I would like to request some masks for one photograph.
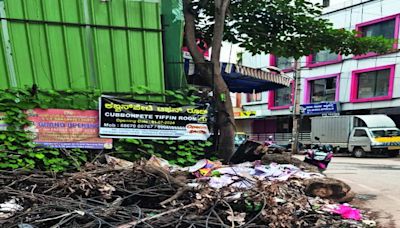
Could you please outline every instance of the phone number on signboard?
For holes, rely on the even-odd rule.
[[[120,127],[123,128],[139,128],[144,129],[148,128],[149,129],[154,128],[154,125],[150,125],[138,124],[120,124]]]

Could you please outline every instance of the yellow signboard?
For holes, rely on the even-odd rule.
[[[236,117],[246,118],[256,116],[257,112],[256,114],[256,111],[241,111],[239,112],[235,112],[234,115]]]

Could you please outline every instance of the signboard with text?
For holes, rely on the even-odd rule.
[[[34,124],[26,129],[34,133],[34,142],[40,146],[43,146],[57,148],[74,148],[97,149],[112,149],[112,139],[100,138],[98,132],[98,112],[95,110],[79,110],[57,109],[35,109],[31,110],[27,110],[28,118]]]
[[[237,111],[239,112],[234,112],[234,116],[236,117],[243,118],[248,118],[257,116],[257,111]]]
[[[120,98],[109,96],[102,96],[99,103],[100,107],[99,113],[100,119],[100,128],[99,132],[101,137],[120,138],[160,139],[187,140],[207,140],[210,135],[209,129],[207,125],[208,104],[199,104],[186,106],[182,106],[173,104],[157,103],[150,103],[128,99]]]
[[[306,104],[302,104],[301,107],[301,113],[304,115],[319,115],[332,114],[336,114],[340,112],[339,106],[337,102],[320,102],[322,103]]]

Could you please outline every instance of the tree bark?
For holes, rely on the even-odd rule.
[[[184,0],[185,32],[186,42],[197,69],[200,71],[202,79],[209,85],[215,88],[214,94],[218,116],[218,125],[220,136],[219,134],[218,146],[220,154],[220,157],[226,161],[232,156],[234,148],[234,140],[235,128],[232,103],[228,87],[222,77],[220,62],[220,55],[223,38],[226,12],[230,2],[230,0],[215,0],[215,20],[212,43],[212,47],[211,64],[207,64],[202,54],[198,50],[196,44],[196,39],[195,18],[191,11],[191,0]]]
[[[220,133],[218,140],[218,148],[221,153],[220,157],[226,161],[230,159],[233,154],[234,150],[234,142],[235,128],[233,110],[232,102],[230,98],[230,93],[228,88],[225,82],[222,77],[220,72],[214,74],[215,78],[216,102],[218,114],[218,125]],[[225,96],[224,100],[221,96]]]

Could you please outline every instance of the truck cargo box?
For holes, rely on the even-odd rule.
[[[312,128],[311,135],[311,139],[313,143],[318,143],[314,138],[319,136],[321,143],[328,144],[348,143],[348,138],[351,131],[353,127],[353,120],[354,116],[329,116],[327,117],[315,117],[311,118],[311,124]]]

